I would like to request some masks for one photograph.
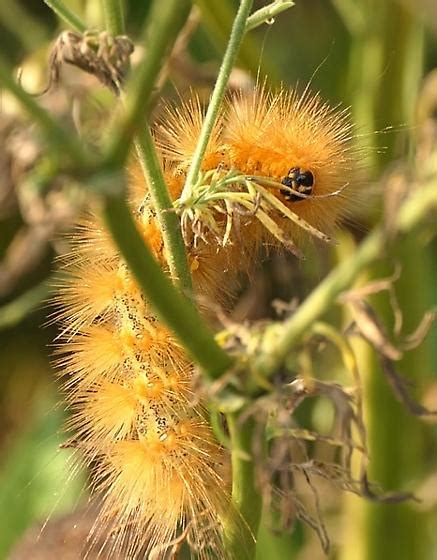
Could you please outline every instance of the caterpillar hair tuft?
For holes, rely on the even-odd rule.
[[[112,530],[112,558],[122,549],[125,558],[165,558],[167,547],[182,534],[199,559],[224,558],[222,518],[230,514],[230,469],[228,451],[217,442],[208,421],[208,416],[193,389],[193,365],[170,331],[161,324],[97,218],[90,215],[82,220],[72,240],[71,252],[63,258],[63,281],[56,301],[62,330],[58,361],[71,414],[67,429],[74,431],[79,450],[93,473],[92,489],[105,498],[96,530]],[[196,295],[229,308],[240,277],[259,264],[259,250],[264,244],[277,250],[301,251],[302,239],[314,236],[326,241],[348,206],[348,184],[352,179],[356,158],[347,111],[333,109],[307,91],[302,95],[284,88],[275,93],[259,86],[249,95],[241,93],[228,98],[213,131],[193,196],[183,199],[181,194],[204,117],[204,110],[195,96],[177,108],[168,107],[154,128],[167,184],[181,219]],[[145,181],[136,163],[130,169],[131,183],[130,200],[138,228],[164,270],[168,269],[165,248]]]

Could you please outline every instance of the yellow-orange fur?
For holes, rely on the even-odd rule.
[[[229,488],[227,471],[227,452],[216,441],[201,405],[197,404],[192,385],[193,366],[171,333],[157,319],[97,218],[84,219],[73,241],[71,254],[64,259],[71,275],[63,284],[58,299],[63,308],[59,313],[64,331],[59,361],[72,414],[69,426],[75,433],[85,460],[95,467],[93,487],[102,492],[105,498],[100,525],[114,530],[114,557],[123,548],[123,558],[138,558],[154,549],[159,559],[165,555],[165,546],[186,528],[200,558],[223,557],[221,517],[229,513]],[[250,96],[238,95],[228,101],[214,129],[201,169],[236,170],[245,175],[259,175],[280,182],[294,166],[311,171],[314,176],[314,197],[296,202],[281,201],[297,215],[323,231],[332,230],[347,204],[344,194],[323,199],[350,181],[355,159],[350,144],[351,129],[344,113],[332,110],[316,97],[306,93],[303,97],[282,90],[275,94],[258,87]],[[257,265],[257,250],[264,242],[278,247],[278,241],[251,216],[244,216],[224,247],[211,238],[186,246],[196,292],[207,300],[227,305],[241,275]],[[203,120],[203,110],[195,99],[179,108],[168,110],[156,129],[166,180],[173,199],[180,195]],[[164,244],[145,183],[138,166],[131,167],[131,202],[138,228],[162,267],[167,268]],[[272,210],[272,216],[292,238],[299,241],[302,236],[299,226]],[[280,199],[279,190],[272,191]]]

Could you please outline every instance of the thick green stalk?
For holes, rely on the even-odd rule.
[[[353,120],[358,129],[365,134],[358,135],[355,141],[366,148],[363,152],[366,166],[372,170],[377,167],[377,153],[376,148],[379,143],[379,138],[373,133],[378,129],[376,124],[375,107],[378,102],[378,91],[381,75],[385,73],[381,35],[385,31],[379,27],[384,20],[383,12],[386,8],[386,3],[382,3],[377,0],[362,0],[358,2],[347,0],[335,0],[335,4],[352,34],[349,65],[349,71],[347,91],[353,91],[354,95],[351,101]]]
[[[344,17],[345,23],[350,27],[353,34],[349,70],[349,90],[354,92],[354,96],[351,100],[353,118],[358,130],[365,132],[355,139],[369,149],[363,151],[368,166],[376,170],[405,152],[407,129],[405,125],[412,126],[415,85],[420,79],[423,42],[423,29],[413,10],[393,0],[382,2],[378,0],[363,0],[357,3],[346,0],[334,0]]]
[[[201,14],[202,22],[209,39],[214,45],[218,52],[222,52],[226,47],[234,19],[236,2],[233,0],[193,0]],[[254,75],[260,70],[263,75],[268,74],[270,78],[276,71],[275,65],[272,64],[268,65],[265,60],[261,60],[259,55],[261,47],[257,39],[254,35],[246,34],[238,55],[237,64],[247,70]]]
[[[351,493],[344,493],[342,497],[342,545],[338,553],[338,560],[365,560],[366,543],[362,537],[365,523],[365,514],[362,497]],[[372,350],[367,342],[358,337],[352,337],[349,341],[355,356],[356,363],[363,385],[366,383],[366,378],[371,367],[371,358]],[[351,233],[341,231],[339,242],[336,248],[337,263],[353,256],[357,249],[356,243]],[[367,284],[370,278],[367,269],[357,277],[350,289],[358,289]],[[341,309],[342,317],[342,324],[345,328],[350,325],[353,318],[348,306],[343,305]],[[354,466],[357,473],[359,468],[359,460],[356,456]],[[368,399],[363,401],[364,415],[366,414],[366,406]]]
[[[84,33],[87,28],[84,22],[75,14],[68,8],[65,5],[61,0],[43,0],[45,4],[51,8],[61,20],[62,20],[70,27],[76,31],[80,33]]]
[[[332,4],[336,9],[343,21],[349,32],[353,36],[358,36],[363,31],[365,22],[365,11],[366,9],[362,2],[356,2],[356,0],[332,0]]]
[[[298,539],[296,539],[296,535],[301,528],[297,525],[292,531],[281,531],[273,529],[266,524],[266,519],[261,518],[257,537],[256,556],[256,560],[274,559],[275,560],[291,560],[298,557],[300,548]]]
[[[134,112],[142,109],[144,122],[136,137],[135,145],[140,164],[142,168],[162,232],[170,273],[173,279],[185,293],[191,292],[192,286],[185,248],[178,217],[173,211],[173,205],[166,185],[149,126],[144,117],[148,101],[148,93],[140,90],[135,90],[123,96],[125,113],[129,112],[134,107]],[[121,34],[125,31],[120,0],[102,0],[105,10],[105,23],[109,32],[112,27],[113,33]],[[188,15],[188,10],[183,8],[174,14],[168,13],[168,19],[163,20],[165,25],[171,27],[173,35],[167,35],[168,29],[163,28],[160,36],[164,37],[161,46],[168,51],[170,42],[175,41],[178,33]],[[155,43],[150,43],[154,46],[148,50],[148,54],[137,72],[141,75],[143,67],[148,67],[149,58],[157,47]],[[156,10],[152,13],[148,27],[154,28],[156,24],[154,14],[157,14]],[[134,105],[129,105],[131,97],[137,93],[141,94],[134,99]]]
[[[410,128],[415,125],[415,115],[417,96],[423,74],[424,25],[416,11],[396,0],[385,3],[385,11],[379,23],[382,40],[382,62],[375,102],[375,116],[376,130],[382,130],[387,127],[392,127],[398,130],[387,136],[379,135],[378,147],[384,148],[379,159],[380,165],[392,162],[393,160],[408,155]]]
[[[191,6],[189,0],[165,0],[165,2],[155,0],[149,18],[150,24],[146,28],[141,42],[147,54],[127,85],[124,110],[120,118],[115,121],[108,135],[109,143],[105,150],[106,157],[111,166],[119,166],[124,163],[129,153],[133,136],[145,124],[148,104],[159,73],[179,33],[189,14]]]
[[[259,491],[256,487],[255,481],[256,475],[252,449],[255,425],[255,419],[251,417],[243,422],[239,420],[239,414],[230,413],[226,416],[231,442],[232,480],[232,503],[236,511],[241,515],[241,519],[235,517],[235,513],[231,512],[230,516],[225,522],[225,548],[229,558],[241,560],[252,560],[255,555],[255,541],[261,517],[262,505],[262,499]]]
[[[138,134],[135,141],[136,150],[146,179],[148,187],[161,229],[167,254],[167,260],[173,280],[177,282],[181,290],[188,295],[192,288],[191,276],[189,271],[186,253],[178,216],[173,210],[173,206],[156,152],[152,136],[147,123]]]
[[[400,404],[394,400],[391,391],[381,373],[379,364],[374,363],[366,378],[368,432],[371,457],[369,476],[386,490],[414,490],[413,484],[423,476],[424,424],[408,415]],[[382,48],[385,75],[380,79],[375,110],[377,128],[407,124],[412,125],[412,115],[416,105],[417,94],[422,72],[423,26],[410,8],[392,1],[386,8],[386,18],[381,22],[384,27]],[[366,552],[368,558],[395,558],[399,560],[423,560],[428,557],[428,544],[423,515],[410,503],[391,506],[365,503],[364,507],[365,515]],[[393,248],[392,258],[402,263],[402,273],[395,285],[398,301],[404,317],[404,332],[412,332],[429,305],[432,286],[429,270],[430,256],[425,248],[418,249],[416,238],[407,237],[402,243]],[[414,386],[420,386],[430,368],[430,347],[424,342],[418,349],[405,355],[397,367]],[[386,163],[407,152],[408,132],[393,134],[384,155]],[[393,313],[385,298],[375,298],[374,304],[384,323],[391,324]],[[384,275],[388,270],[384,265],[378,274]],[[387,144],[387,137],[379,142]],[[384,526],[384,536],[380,533]]]
[[[412,125],[412,114],[416,104],[417,89],[422,71],[423,28],[415,9],[394,1],[365,0],[361,2],[362,22],[354,28],[353,57],[350,64],[351,90],[357,93],[352,103],[357,124],[366,131],[383,130],[387,127],[403,127],[403,131],[368,136],[368,141],[373,144],[374,167],[381,167],[406,153],[407,127]],[[420,467],[423,450],[424,425],[409,416],[405,410],[395,399],[369,346],[361,344],[357,346],[366,397],[366,413],[370,454],[370,478],[387,490],[413,490],[414,479],[421,476]],[[396,505],[349,501],[345,514],[346,519],[353,517],[351,532],[355,531],[355,538],[344,544],[341,558],[349,560],[365,560],[387,558],[422,560],[427,557],[426,532],[421,514],[408,503]],[[391,247],[390,262],[395,259],[403,264],[401,278],[395,283],[399,304],[405,319],[407,332],[412,330],[429,303],[425,295],[429,276],[427,265],[426,249],[417,250],[417,240],[407,237],[402,243]],[[429,358],[426,354],[426,344],[406,357],[397,366],[400,372],[407,374],[409,380],[419,381],[429,367]],[[390,326],[394,315],[385,297],[378,297],[372,302],[382,322]],[[403,207],[402,221],[405,227],[418,221],[422,206]],[[388,276],[392,271],[382,264],[373,273],[378,276]],[[350,2],[337,0],[335,4],[343,4],[353,6]]]
[[[387,491],[413,490],[424,475],[423,461],[425,450],[425,424],[407,413],[404,407],[394,399],[392,391],[385,379],[374,352],[369,359],[370,364],[365,377],[365,388],[367,400],[366,413],[370,454],[369,477]],[[412,503],[392,504],[363,503],[366,558],[395,558],[399,560],[425,560],[428,556],[427,552],[428,546],[424,515]],[[404,319],[404,333],[412,332],[419,322],[424,311],[429,307],[433,286],[430,281],[429,266],[431,257],[425,247],[418,251],[417,239],[409,237],[393,251],[393,258],[402,263],[402,274],[395,287],[399,303]],[[419,392],[431,370],[429,344],[425,341],[413,352],[407,353],[396,367]],[[388,325],[394,315],[385,298],[374,298],[373,303],[381,319]],[[385,276],[391,272],[384,264],[378,272],[378,276]],[[380,533],[384,526],[384,535]]]
[[[235,63],[241,43],[245,33],[248,18],[253,4],[253,0],[241,0],[237,14],[234,21],[230,37],[217,79],[208,107],[196,147],[192,158],[192,162],[188,172],[184,188],[181,197],[182,200],[190,197],[192,187],[196,182],[200,171],[203,158],[205,154],[212,131],[217,119],[218,115],[223,99],[231,71]]]
[[[103,213],[106,224],[123,257],[136,279],[140,287],[147,296],[161,320],[169,326],[197,364],[201,366],[207,376],[213,379],[218,378],[232,366],[233,360],[228,354],[224,352],[216,342],[212,333],[203,320],[192,302],[179,293],[156,261],[137,230],[129,209],[124,199],[120,197],[106,197]]]
[[[123,9],[122,0],[101,0],[102,9],[104,18],[105,29],[106,29],[108,33],[114,37],[120,35],[124,33],[124,16]]]

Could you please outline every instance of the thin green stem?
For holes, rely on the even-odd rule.
[[[47,111],[40,107],[33,97],[26,92],[13,78],[9,67],[0,54],[0,83],[1,87],[11,92],[29,114],[39,124],[46,134],[47,139],[55,150],[64,157],[66,153],[78,166],[86,167],[88,163],[85,153],[76,138],[53,119]]]
[[[167,260],[173,280],[177,282],[182,291],[190,292],[192,288],[190,272],[188,266],[187,257],[178,217],[172,210],[173,206],[164,178],[148,123],[144,122],[143,127],[139,129],[135,141],[135,146],[140,164],[143,171],[161,229],[167,256]],[[120,34],[124,33],[124,25],[120,0],[102,0],[104,11],[106,29],[110,32]],[[143,114],[147,103],[147,92],[137,90],[140,94],[135,101],[135,112],[142,102]],[[184,10],[177,12],[177,19],[178,25],[172,30],[176,32],[175,39],[179,30],[185,21],[181,14],[188,16],[188,12]],[[124,96],[125,112],[129,111],[129,94]],[[147,62],[151,52],[142,65],[147,67]],[[152,27],[156,24],[152,12]],[[157,45],[152,43],[155,50]]]
[[[84,33],[87,28],[84,22],[75,14],[60,0],[43,0],[47,6],[51,8],[61,20],[62,20],[70,27],[76,31],[80,33]]]
[[[345,260],[332,271],[305,300],[289,320],[284,323],[271,325],[267,330],[260,350],[260,354],[253,365],[258,373],[264,376],[269,376],[279,367],[295,344],[307,331],[311,324],[323,314],[335,302],[338,295],[350,286],[357,277],[365,268],[378,260],[386,253],[388,239],[386,232],[381,227],[374,230],[366,239],[351,258]],[[406,233],[419,223],[431,209],[437,207],[437,190],[435,181],[430,181],[407,200],[398,212],[396,222],[393,227],[398,234]]]
[[[124,16],[123,9],[122,0],[101,0],[102,9],[103,11],[105,28],[108,33],[114,37],[123,34],[125,29],[124,22]]]
[[[14,327],[23,320],[45,300],[46,300],[50,292],[50,287],[48,281],[44,280],[19,296],[11,302],[0,307],[0,330]]]
[[[248,32],[263,24],[268,23],[274,19],[278,15],[282,12],[294,6],[295,5],[294,1],[290,0],[276,0],[268,5],[261,8],[252,14],[247,20],[245,31]]]
[[[225,547],[229,558],[236,559],[252,559],[255,555],[256,536],[261,518],[262,506],[262,499],[255,483],[256,476],[252,450],[255,425],[255,419],[251,416],[243,422],[239,420],[239,414],[231,413],[226,416],[231,442],[232,482],[232,503],[235,510],[240,514],[241,519],[235,517],[235,513],[231,513],[230,517],[225,522]]]
[[[241,0],[237,14],[234,21],[230,37],[217,79],[208,107],[196,147],[193,156],[191,165],[188,172],[181,198],[182,202],[190,197],[192,187],[197,181],[203,158],[207,148],[212,131],[217,119],[231,72],[236,60],[240,46],[244,36],[253,0]]]
[[[200,365],[208,377],[215,379],[219,377],[231,367],[233,362],[232,358],[222,350],[215,340],[213,334],[200,315],[195,306],[174,287],[152,255],[138,231],[126,202],[122,197],[106,197],[103,213],[106,224],[124,259],[137,281],[156,311],[159,318],[170,327],[196,363]]]
[[[186,253],[178,216],[173,210],[173,206],[156,152],[152,136],[149,128],[146,124],[136,137],[135,146],[148,187],[161,229],[167,254],[167,260],[172,278],[177,281],[181,290],[185,293],[191,292],[192,288],[191,276],[188,265]]]
[[[218,52],[222,52],[226,47],[232,27],[235,15],[235,0],[193,0],[201,14],[202,22],[202,26],[207,34],[210,41],[214,45]],[[260,39],[253,34],[246,33],[238,54],[238,64],[254,75],[265,75],[269,76],[269,82],[274,83],[278,81],[278,65],[264,57],[260,58],[259,54],[262,49]]]
[[[158,75],[173,45],[180,30],[184,24],[189,14],[191,5],[187,0],[168,0],[164,2],[155,0],[149,19],[151,23],[146,28],[142,42],[147,55],[127,85],[125,101],[125,109],[120,119],[115,121],[108,135],[111,140],[105,151],[107,160],[113,165],[123,165],[129,153],[132,139],[136,132],[141,129],[145,122],[148,104]]]

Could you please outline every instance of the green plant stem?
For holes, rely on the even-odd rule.
[[[255,12],[247,19],[245,31],[248,32],[265,23],[267,23],[282,12],[294,6],[296,4],[291,0],[276,0],[268,5],[261,8]]]
[[[181,290],[188,295],[192,289],[191,277],[188,265],[186,253],[178,216],[173,210],[173,206],[156,152],[152,136],[149,128],[146,124],[138,134],[135,141],[136,150],[142,167],[157,215],[164,241],[170,273],[174,281],[176,280]]]
[[[423,77],[423,50],[425,35],[423,21],[415,10],[395,0],[388,0],[382,3],[377,0],[367,0],[367,10],[373,14],[373,18],[365,18],[367,28],[362,45],[362,63],[355,68],[359,75],[365,62],[372,64],[375,80],[373,95],[365,94],[373,100],[371,107],[375,130],[383,130],[388,126],[401,129],[389,135],[374,135],[375,145],[383,147],[378,156],[378,163],[383,169],[401,157],[412,165],[415,148],[411,128],[417,124],[416,117],[417,98]],[[366,365],[363,390],[367,397],[365,413],[370,457],[369,478],[378,482],[384,490],[412,489],[425,473],[423,463],[426,452],[427,431],[425,425],[405,413],[405,407],[395,400],[374,351],[370,353]],[[399,560],[424,560],[428,558],[430,545],[425,514],[409,503],[388,505],[364,501],[361,505],[363,513],[363,524],[360,529],[364,545],[363,558],[395,558]],[[431,306],[434,287],[429,268],[433,255],[428,247],[419,245],[416,236],[411,235],[390,248],[390,262],[402,262],[402,273],[393,286],[403,317],[403,332],[411,332],[420,320],[423,310]],[[412,352],[407,352],[396,365],[398,372],[406,374],[412,390],[417,398],[431,368],[431,349],[427,338]],[[371,304],[380,321],[391,328],[393,324],[393,309],[386,296],[376,294],[371,299]],[[389,263],[382,261],[371,272],[373,278],[391,274]],[[379,65],[366,59],[367,46],[373,42],[375,49],[379,48]],[[423,161],[412,171],[411,176],[423,176],[424,167],[431,163],[431,157]],[[355,91],[363,91],[362,84],[354,82]],[[402,434],[401,438],[392,435]]]
[[[101,0],[101,3],[103,12],[105,28],[108,33],[114,37],[123,34],[125,29],[124,22],[124,18],[122,2],[121,0]]]
[[[253,459],[252,445],[256,420],[251,416],[243,422],[239,418],[240,414],[231,413],[226,416],[231,442],[232,482],[232,503],[236,511],[240,514],[242,519],[235,518],[235,513],[231,512],[230,516],[224,523],[225,537],[225,548],[230,559],[251,559],[255,557],[255,540],[261,518],[262,506],[262,498],[255,484],[255,463]]]
[[[84,22],[68,8],[65,5],[61,0],[43,0],[47,6],[51,8],[61,20],[62,20],[70,27],[76,31],[80,33],[84,33],[87,28]]]
[[[266,522],[269,516],[265,515],[266,519],[261,519],[257,537],[256,550],[256,560],[264,560],[268,559],[281,560],[292,560],[299,557],[299,552],[300,548],[298,539],[296,539],[296,533],[301,533],[301,528],[297,523],[292,532],[288,531],[281,531],[272,529]],[[275,515],[279,518],[279,513]]]
[[[73,160],[78,167],[83,166],[85,169],[89,163],[84,151],[78,141],[73,137],[69,131],[65,129],[54,120],[47,111],[40,107],[33,97],[26,92],[13,78],[11,74],[11,70],[0,54],[0,83],[1,87],[11,92],[29,114],[40,126],[44,130],[47,140],[51,143],[52,147],[56,152],[64,157],[67,153],[69,158]]]
[[[132,139],[135,134],[145,123],[148,105],[158,75],[172,47],[190,12],[191,4],[186,0],[155,0],[149,17],[150,25],[146,27],[142,41],[144,47],[147,54],[128,84],[126,89],[125,108],[121,117],[115,121],[108,135],[111,140],[105,150],[106,158],[111,166],[121,166],[125,161],[129,153]]]
[[[178,217],[172,210],[173,206],[164,178],[148,123],[144,122],[143,127],[138,131],[135,141],[135,145],[140,164],[142,168],[162,232],[170,273],[173,279],[184,293],[191,293],[192,283]],[[188,16],[190,10],[186,8],[175,12],[168,12],[162,23],[163,27],[161,35],[163,52],[169,52],[169,40],[174,41]],[[124,32],[123,20],[116,15],[121,11],[120,3],[113,0],[104,0],[106,25],[115,25],[114,21],[118,22],[117,33],[120,34]],[[124,97],[125,109],[127,113],[134,107],[134,114],[142,106],[144,111],[148,101],[147,92],[136,90],[133,92],[141,94],[136,98],[133,105],[129,105],[129,94]],[[152,29],[155,25],[156,5],[150,17]],[[147,67],[151,53],[149,48],[148,56],[140,68]],[[167,35],[168,27],[172,28],[173,37]],[[155,43],[151,42],[154,51],[157,47]],[[152,65],[158,73],[159,69]],[[183,2],[178,3],[184,8]]]
[[[193,156],[181,197],[182,202],[190,197],[192,186],[196,183],[207,146],[222,103],[229,77],[237,57],[240,46],[245,33],[246,26],[252,6],[254,0],[241,0],[237,14],[234,21],[230,37],[217,79],[208,107],[196,147]]]
[[[173,280],[178,283],[179,287],[187,293],[192,291],[191,275],[189,271],[186,252],[178,217],[172,210],[173,204],[168,191],[148,123],[144,122],[143,126],[139,129],[135,141],[135,146],[139,161],[145,177],[161,230],[167,255],[167,260]],[[122,15],[122,9],[120,0],[102,0],[104,11],[106,29],[114,34],[124,34],[124,23]],[[184,15],[188,16],[188,11],[176,12],[178,16],[175,38],[185,21]],[[142,90],[141,96],[136,99],[135,106],[135,113],[142,100],[144,115],[147,102],[147,95]],[[129,94],[123,97],[126,112],[129,105]],[[143,63],[143,67],[147,65],[150,54]],[[154,26],[154,18],[152,13],[151,20]],[[157,49],[154,43],[152,48]]]
[[[0,329],[12,328],[21,322],[45,300],[46,300],[50,292],[50,287],[48,281],[44,280],[19,296],[11,302],[0,307]]]
[[[202,23],[209,40],[213,43],[218,52],[223,52],[226,47],[232,27],[235,15],[235,0],[193,0],[201,14]],[[238,54],[236,64],[245,69],[252,75],[268,76],[271,84],[278,82],[278,65],[264,57],[260,58],[259,54],[262,50],[261,40],[253,34],[246,33]]]
[[[106,224],[119,249],[122,256],[157,313],[159,318],[170,327],[196,363],[200,365],[208,377],[215,379],[219,377],[232,366],[233,360],[215,341],[213,334],[201,317],[195,306],[174,287],[157,262],[144,242],[138,231],[126,202],[122,197],[106,197],[103,213]]]
[[[385,491],[413,488],[425,476],[424,459],[426,455],[426,439],[429,435],[424,424],[406,413],[405,407],[394,398],[392,390],[381,371],[375,352],[370,353],[363,389],[366,395],[366,423],[370,456],[369,478],[378,482]],[[364,524],[360,529],[365,536],[365,558],[395,558],[399,560],[427,560],[430,542],[427,537],[425,512],[418,511],[411,502],[389,505],[364,501],[361,505],[364,511]],[[430,271],[432,254],[428,247],[421,247],[419,251],[416,236],[409,236],[393,249],[393,258],[402,264],[402,273],[394,286],[404,320],[403,332],[412,332],[420,321],[423,310],[430,306],[435,288]],[[417,398],[430,380],[432,348],[427,338],[412,352],[407,352],[397,364],[398,371],[406,374],[413,393]],[[386,326],[392,324],[393,311],[386,298],[376,295],[371,299],[372,307]],[[382,276],[392,273],[385,262],[376,267],[375,275]],[[399,535],[396,539],[381,537],[381,526],[385,529],[387,535]],[[393,437],[394,434],[402,434],[402,438]]]
[[[269,376],[278,369],[294,345],[306,332],[310,325],[326,311],[335,302],[338,295],[350,286],[360,273],[368,266],[380,259],[386,252],[388,240],[386,232],[380,227],[374,230],[361,245],[353,256],[340,264],[329,274],[300,306],[290,319],[284,323],[271,325],[267,330],[263,339],[259,357],[255,359],[253,365],[256,372],[264,376]],[[437,206],[437,189],[436,181],[430,181],[411,196],[399,210],[394,228],[398,234],[406,233],[422,220],[427,213]]]

